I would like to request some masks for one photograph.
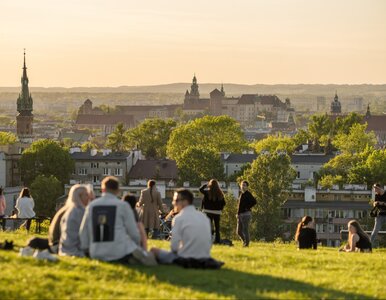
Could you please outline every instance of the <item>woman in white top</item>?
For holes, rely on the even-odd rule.
[[[35,217],[34,206],[34,201],[31,196],[28,188],[23,188],[16,202],[16,206],[15,206],[18,212],[17,217],[23,219],[27,219],[20,227],[26,226],[24,227],[29,231],[31,223],[31,219]]]

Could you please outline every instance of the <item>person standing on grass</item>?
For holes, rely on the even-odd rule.
[[[295,235],[295,239],[298,243],[298,248],[301,249],[310,249],[312,248],[316,250],[317,248],[317,237],[315,229],[313,227],[313,220],[310,216],[306,216],[302,218],[301,222],[298,223],[297,230]]]
[[[6,205],[6,201],[4,196],[3,189],[4,188],[0,187],[0,220],[2,217],[3,219],[5,215]]]
[[[214,243],[218,245],[221,241],[220,236],[220,217],[225,205],[224,195],[221,189],[217,180],[215,179],[211,179],[208,184],[202,185],[199,190],[204,196],[201,207],[203,212],[205,213],[210,220],[211,223],[212,233],[215,231],[215,238]]]
[[[142,190],[138,204],[137,204],[140,208],[140,220],[144,225],[147,234],[152,231],[152,238],[157,238],[160,226],[159,211],[163,212],[163,205],[160,192],[156,189],[156,182],[153,180],[149,180],[147,185],[147,189]]]
[[[171,252],[156,248],[152,248],[151,250],[155,255],[160,264],[171,264],[180,258],[185,259],[209,259],[212,244],[211,237],[211,231],[209,219],[201,212],[197,211],[193,204],[193,195],[188,189],[179,189],[174,193],[173,204],[179,213],[173,218],[172,223]]]
[[[252,215],[251,208],[257,204],[257,201],[249,191],[249,183],[245,180],[241,182],[240,187],[241,193],[238,201],[237,224],[237,235],[241,238],[244,247],[248,247],[250,242],[249,227],[250,222]]]
[[[79,233],[80,235],[81,249],[92,258],[105,261],[116,262],[127,264],[132,263],[140,263],[146,265],[155,265],[157,264],[153,255],[140,248],[140,234],[135,219],[133,211],[130,206],[122,201],[117,197],[119,193],[119,182],[117,178],[112,176],[108,176],[102,180],[101,186],[102,196],[92,201],[87,207],[81,224]]]
[[[382,227],[386,222],[386,195],[385,191],[381,188],[380,184],[374,184],[373,187],[375,194],[375,200],[373,205],[378,208],[378,212],[376,217],[375,218],[375,222],[373,230],[371,234],[371,242],[373,245],[375,241],[379,231],[380,231]]]
[[[348,224],[348,232],[349,232],[347,245],[346,245],[338,250],[340,251],[347,252],[370,252],[372,251],[372,247],[369,236],[366,234],[360,225],[358,221],[354,220],[351,220]]]
[[[34,206],[34,201],[30,194],[30,190],[26,187],[21,190],[18,200],[17,198],[15,209],[16,208],[18,212],[17,217],[23,219],[27,219],[20,227],[26,226],[25,227],[28,232],[29,231],[31,223],[31,219],[35,217]]]
[[[90,195],[86,186],[78,184],[71,187],[65,206],[67,207],[66,211],[61,219],[60,225],[60,229],[61,233],[59,245],[59,255],[64,256],[74,256],[83,257],[85,253],[81,250],[80,245],[79,230],[83,217],[85,211],[85,207],[89,204],[90,199]]]

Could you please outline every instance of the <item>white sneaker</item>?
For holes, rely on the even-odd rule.
[[[21,248],[20,248],[19,252],[19,256],[24,257],[29,257],[33,256],[35,250],[32,248],[28,246],[27,247]]]
[[[37,259],[46,260],[54,262],[58,260],[58,258],[50,253],[49,252],[48,250],[44,250],[42,251],[35,251],[33,257]]]

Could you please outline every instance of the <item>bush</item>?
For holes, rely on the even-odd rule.
[[[236,232],[237,222],[237,199],[231,194],[227,193],[226,192],[225,197],[226,204],[221,216],[220,222],[221,232],[221,237],[224,239],[228,239],[233,240],[238,239]]]

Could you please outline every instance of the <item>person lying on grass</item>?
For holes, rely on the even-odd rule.
[[[180,212],[173,218],[172,225],[171,252],[157,248],[150,249],[155,255],[159,263],[164,264],[169,264],[176,263],[185,267],[204,268],[219,268],[223,263],[211,259],[210,252],[212,244],[211,237],[211,229],[210,222],[207,216],[201,212],[197,211],[193,205],[193,194],[187,189],[179,189],[174,194],[173,201],[173,205]]]
[[[348,224],[348,229],[349,233],[348,238],[348,244],[343,247],[339,249],[339,251],[350,252],[370,252],[372,251],[372,247],[369,236],[366,234],[360,225],[356,220],[351,220]]]

